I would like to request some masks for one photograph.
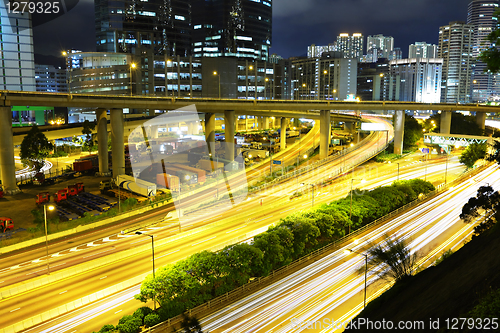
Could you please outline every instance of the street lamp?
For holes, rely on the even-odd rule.
[[[445,176],[445,186],[447,183],[447,174],[448,158],[448,154],[446,151],[446,161]]]
[[[264,99],[267,99],[267,83],[269,80],[270,79],[266,77],[264,81],[265,88],[264,91]]]
[[[133,93],[132,84],[132,69],[135,69],[136,68],[136,64],[135,63],[131,63],[129,67],[129,71],[130,85],[130,95],[131,97]]]
[[[71,94],[71,85],[70,87],[71,81],[71,72],[72,66],[71,62],[73,61],[70,61],[70,64],[69,69],[67,65],[66,69],[69,73],[70,76],[68,81],[67,79],[67,83],[68,89],[69,94]],[[62,54],[65,57],[69,56],[67,55],[69,54],[65,51],[63,51]],[[66,62],[67,64],[67,59]]]
[[[49,256],[48,249],[48,245],[47,226],[47,208],[50,212],[51,211],[55,209],[55,206],[51,205],[44,205],[44,216],[45,234],[46,251],[47,261],[47,274],[50,275]]]
[[[221,90],[220,75],[216,70],[215,72],[214,70],[213,75],[218,76],[218,90],[219,100],[221,97]]]
[[[139,231],[135,231],[137,232],[134,234],[141,235],[151,237],[152,247],[152,255],[153,275],[153,279],[155,279],[155,265],[154,246],[154,236],[152,235],[146,234]],[[154,310],[156,310],[156,304],[154,292],[153,294]]]
[[[357,179],[351,178],[351,182],[350,199],[350,220],[352,223],[352,207],[353,189],[353,184],[354,180],[359,180]],[[349,226],[348,234],[350,234],[351,230],[350,223]],[[363,179],[361,179],[361,183],[365,183],[365,180]]]
[[[303,89],[303,97],[306,91],[306,89],[305,89],[307,85],[305,84],[307,83],[303,83],[302,85]],[[305,99],[304,97],[303,99]]]
[[[364,309],[366,306],[366,301],[367,283],[367,272],[368,268],[367,266],[368,260],[368,256],[367,254],[358,252],[351,249],[347,249],[344,251],[346,255],[347,255],[351,253],[355,253],[361,255],[365,257],[365,279],[364,298]]]
[[[312,202],[312,207],[314,207],[314,189],[315,185],[313,184],[309,184],[301,183],[302,186],[307,185],[311,186],[312,188],[312,198],[311,196]]]

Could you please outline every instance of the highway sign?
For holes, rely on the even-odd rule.
[[[277,165],[281,165],[282,163],[282,161],[280,160],[273,160],[273,164]]]
[[[422,153],[427,154],[429,154],[430,150],[429,148],[423,148],[421,149]]]

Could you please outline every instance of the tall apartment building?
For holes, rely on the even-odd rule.
[[[192,5],[193,39],[193,56],[198,57],[215,57],[234,56],[240,58],[260,60],[268,60],[272,39],[272,0],[214,0],[210,1],[200,0],[191,0]]]
[[[1,55],[2,53],[1,65],[2,71],[0,74],[0,90],[31,91],[36,91],[34,60],[32,25],[30,14],[8,13],[5,0],[0,3],[0,20],[1,26],[0,39]]]
[[[363,35],[359,33],[355,33],[351,36],[346,33],[341,33],[337,38],[336,44],[337,46],[337,51],[343,52],[345,58],[354,58],[361,62],[363,56],[364,44],[364,40]]]
[[[408,58],[437,58],[438,56],[438,46],[434,44],[429,44],[425,42],[415,42],[415,44],[410,44],[409,47],[409,54]]]
[[[307,54],[308,58],[312,58],[321,57],[323,53],[333,52],[338,50],[337,49],[336,42],[327,45],[319,46],[313,44],[309,46],[308,45]]]
[[[443,59],[421,58],[414,58],[412,59],[403,59],[390,61],[389,88],[389,100],[400,101],[407,101],[425,103],[439,103],[441,94],[441,80]]]
[[[441,89],[441,102],[452,103],[467,103],[471,101],[470,87],[472,74],[473,54],[473,29],[472,25],[466,24],[464,22],[456,21],[439,28],[438,58],[443,58],[443,67]]]
[[[391,53],[394,49],[394,38],[390,36],[386,36],[379,34],[378,35],[368,36],[367,39],[367,54],[371,53],[372,50],[376,49],[377,54],[377,58],[384,58],[388,59],[390,57]],[[378,60],[374,59],[374,63]]]
[[[57,68],[51,65],[35,65],[35,71],[36,91],[41,92],[54,92],[63,93],[68,92],[68,84],[67,71],[61,68]]]
[[[474,29],[472,53],[474,58],[471,86],[472,95],[470,99],[474,102],[486,101],[490,97],[500,95],[500,76],[485,72],[486,64],[478,60],[479,54],[484,50],[490,47],[491,43],[486,39],[487,35],[498,26],[497,19],[493,17],[493,13],[498,9],[499,4],[499,0],[473,0],[468,4],[467,23]]]
[[[291,68],[292,80],[293,85],[292,90],[293,94],[292,99],[320,99],[343,100],[356,95],[357,81],[357,66],[358,62],[356,58],[348,59],[343,57],[340,52],[332,52],[317,58],[301,58],[293,59]]]

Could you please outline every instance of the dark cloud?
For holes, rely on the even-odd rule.
[[[322,45],[333,42],[338,34],[344,32],[352,33],[361,32],[364,36],[379,34],[395,37],[395,46],[401,48],[406,55],[408,49],[408,45],[417,41],[424,41],[437,44],[439,27],[453,21],[466,21],[467,7],[470,0],[419,0],[415,1],[395,0],[314,0],[310,1],[298,0],[273,0],[273,45],[271,52],[287,57],[305,54],[307,46],[311,44]]]

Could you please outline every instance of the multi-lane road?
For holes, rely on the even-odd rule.
[[[271,224],[295,210],[310,207],[310,195],[290,201],[290,196],[301,183],[316,183],[335,174],[345,165],[356,164],[367,154],[385,143],[385,136],[377,135],[356,151],[317,168],[313,172],[301,175],[273,187],[235,206],[221,205],[189,214],[184,219],[182,228],[195,232],[178,234],[178,225],[167,221],[143,231],[154,234],[157,244],[155,248],[155,265],[159,266],[176,261],[201,250],[218,247],[252,235],[257,231],[263,231]],[[133,277],[145,276],[151,269],[150,238],[117,234],[118,226],[99,232],[91,233],[81,238],[62,241],[50,246],[52,270],[68,267],[97,258],[112,255],[117,256],[127,250],[132,251],[137,250],[135,254],[115,262],[20,294],[0,301],[0,307],[7,315],[1,326],[6,327],[37,314],[117,284]],[[54,325],[65,322],[60,331],[86,332],[99,329],[102,324],[115,321],[125,313],[140,306],[139,302],[131,300],[131,295],[137,293],[138,284],[117,294],[44,324],[30,331],[39,331],[56,332]],[[14,265],[0,267],[0,280],[11,283],[44,274],[46,270],[46,258],[35,250],[12,257]],[[445,161],[437,159],[424,163],[416,161],[400,162],[400,179],[406,179],[427,176],[430,181],[441,182],[444,178]],[[369,182],[360,187],[366,189],[389,183],[396,179],[396,164],[375,168],[358,168],[353,176],[365,178]],[[315,192],[315,203],[327,202],[346,195],[351,179],[341,179],[330,186]],[[152,212],[136,218],[153,222],[163,218],[170,207],[157,212]],[[448,164],[448,174],[459,173],[463,169],[453,158]],[[314,144],[318,134],[316,130],[303,140],[303,147]],[[185,198],[182,203],[187,207],[199,201],[199,195]],[[289,152],[286,158],[295,159],[297,152]],[[194,228],[201,225],[211,227]]]

